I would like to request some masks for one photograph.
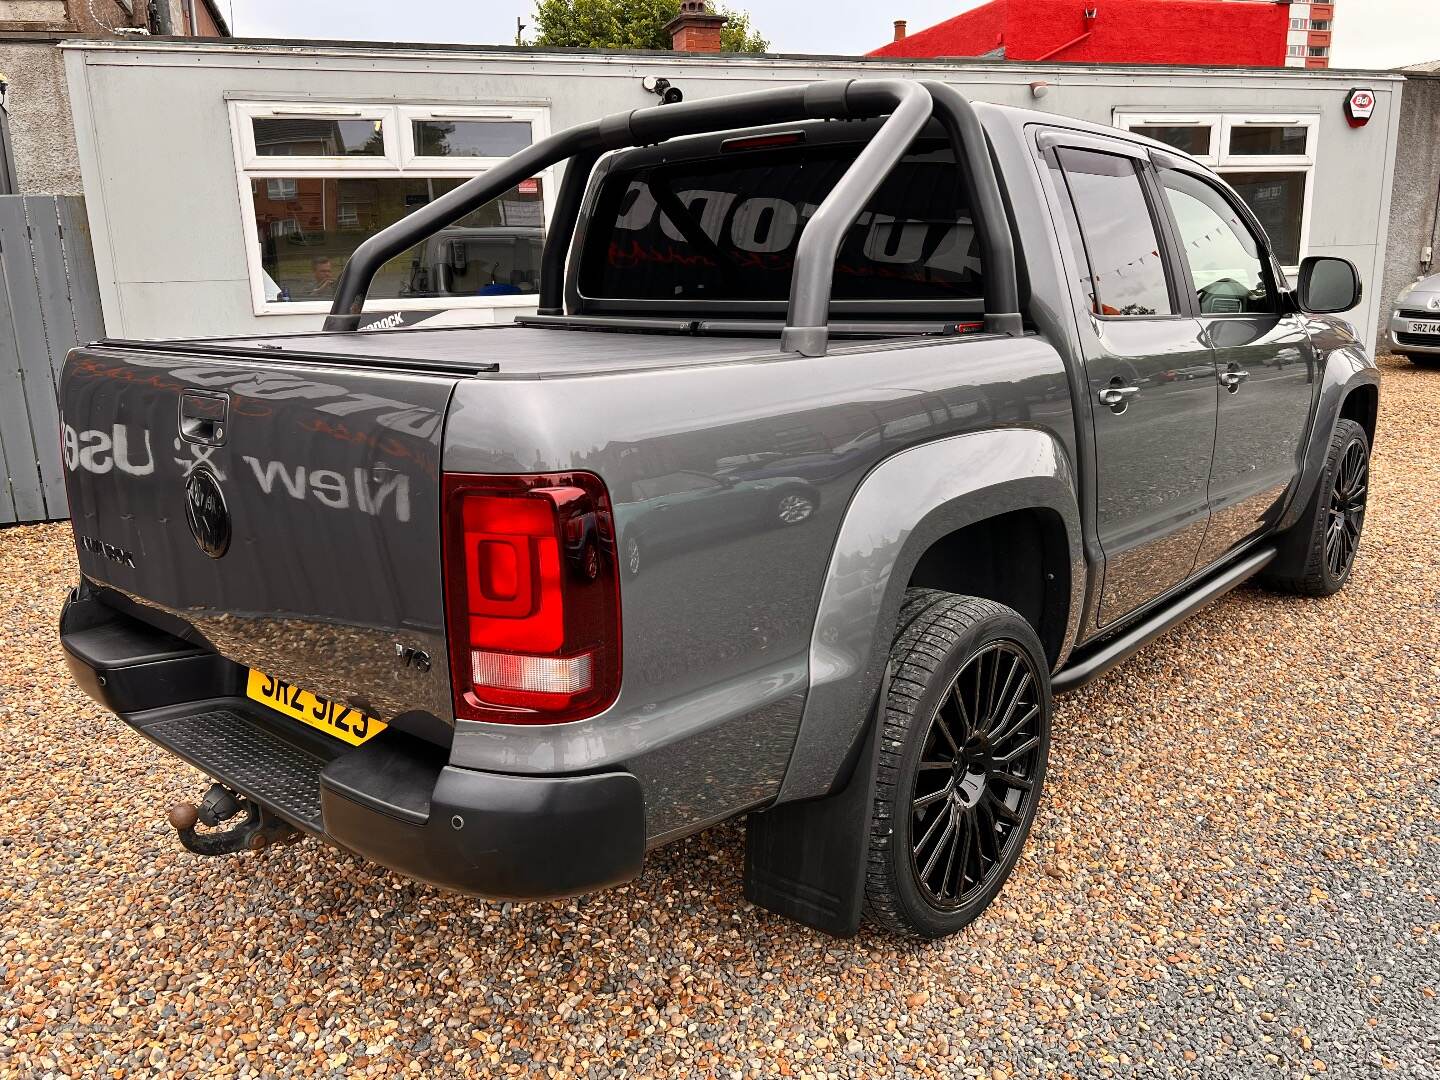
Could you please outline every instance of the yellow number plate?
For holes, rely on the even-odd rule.
[[[292,719],[297,720],[352,745],[360,745],[384,730],[386,724],[349,706],[327,700],[253,669],[248,672],[247,696]]]

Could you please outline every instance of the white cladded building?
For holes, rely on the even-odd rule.
[[[363,239],[545,134],[604,114],[657,104],[644,79],[664,78],[688,100],[799,81],[876,76],[944,80],[974,99],[1019,105],[1145,132],[1194,153],[1224,174],[1252,207],[1290,267],[1309,254],[1341,255],[1357,263],[1367,284],[1382,281],[1404,78],[1396,74],[1329,70],[1130,67],[966,61],[554,51],[527,48],[281,41],[107,40],[62,44],[107,333],[127,337],[244,334],[318,328],[344,262]],[[369,294],[369,308],[401,320],[492,321],[535,310],[539,247],[559,178],[549,172],[526,180],[445,236],[386,265]],[[1370,287],[1356,325],[1375,326],[1386,298]],[[1374,97],[1367,123],[1358,126],[1346,108],[1358,90]]]

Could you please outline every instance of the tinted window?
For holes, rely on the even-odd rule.
[[[1272,126],[1247,125],[1231,128],[1229,152],[1235,155],[1275,155],[1302,156],[1307,153],[1308,131],[1307,126]]]
[[[463,178],[394,177],[285,177],[250,180],[251,192],[268,302],[316,302],[332,300],[340,273],[360,242],[465,182]],[[512,189],[383,265],[368,292],[371,299],[465,295],[505,295],[537,292],[544,221],[539,180]]]
[[[318,157],[345,156],[384,156],[384,144],[381,120],[355,119],[284,118],[257,118],[252,121],[256,154],[262,156],[295,156]]]
[[[484,120],[449,120],[432,119],[413,121],[412,126],[416,156],[465,157],[507,157],[529,146],[532,140],[531,123],[526,121]]]
[[[1151,316],[1173,314],[1161,248],[1135,163],[1123,156],[1061,148],[1058,153],[1073,200],[1090,261],[1098,311],[1107,316]]]
[[[1212,128],[1208,125],[1175,125],[1137,125],[1129,127],[1132,132],[1166,143],[1196,157],[1204,157],[1210,154]]]
[[[609,177],[600,195],[581,269],[581,290],[589,297],[667,300],[787,300],[796,246],[805,224],[853,162],[858,145],[740,152],[722,157],[642,167]],[[956,299],[982,296],[978,240],[960,191],[960,177],[948,147],[919,148],[894,169],[844,239],[834,271],[833,299]]]
[[[1219,192],[1194,176],[1170,170],[1161,170],[1161,177],[1194,282],[1201,312],[1207,314],[1239,312],[1275,312],[1275,299],[1267,284],[1262,250],[1239,214]]]

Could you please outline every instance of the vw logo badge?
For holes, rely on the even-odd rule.
[[[186,519],[197,546],[209,557],[217,559],[225,554],[231,540],[231,520],[220,486],[213,472],[203,465],[192,470],[185,482],[186,506]]]

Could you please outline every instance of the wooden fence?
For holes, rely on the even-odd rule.
[[[69,516],[64,488],[57,400],[59,372],[69,348],[104,336],[95,267],[83,199],[76,196],[0,196],[0,359],[0,470],[5,480],[0,492],[0,524],[62,519]]]

